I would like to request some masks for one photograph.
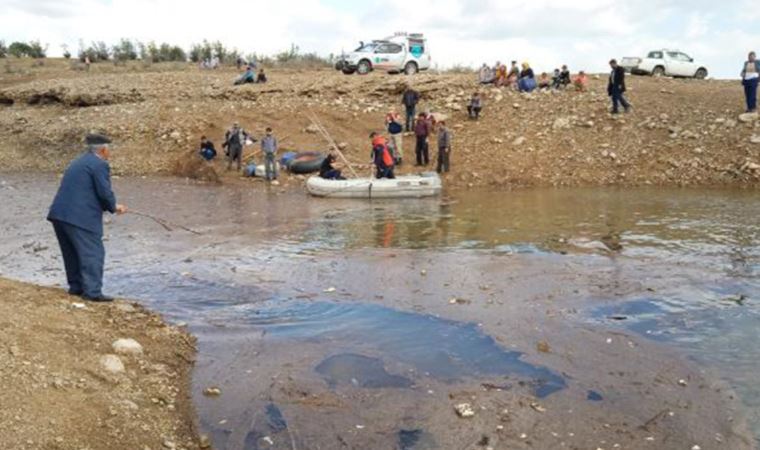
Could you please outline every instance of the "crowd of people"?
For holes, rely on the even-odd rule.
[[[484,63],[478,71],[478,82],[483,85],[493,85],[497,87],[507,87],[520,92],[531,92],[535,90],[564,89],[572,85],[579,91],[586,91],[588,79],[584,72],[580,71],[576,77],[572,77],[568,68],[565,64],[561,68],[556,68],[551,76],[544,71],[537,78],[534,71],[528,62],[524,62],[518,67],[517,61],[511,61],[510,68],[498,61],[491,67]]]

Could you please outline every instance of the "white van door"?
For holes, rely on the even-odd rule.
[[[391,71],[395,71],[403,69],[405,54],[404,47],[400,44],[387,42],[380,44],[373,55],[373,66],[377,69]]]

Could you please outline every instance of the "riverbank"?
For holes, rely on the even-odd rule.
[[[171,174],[227,181],[236,176],[225,173],[222,160],[211,166],[186,164],[195,158],[200,136],[205,134],[220,148],[225,130],[235,121],[259,138],[265,127],[272,127],[284,150],[327,150],[330,146],[311,125],[310,118],[316,115],[353,163],[367,164],[369,156],[369,132],[383,129],[386,112],[401,109],[400,98],[407,81],[422,94],[418,110],[429,110],[446,119],[453,133],[452,172],[444,176],[444,185],[453,188],[507,188],[533,186],[758,186],[760,179],[760,119],[742,116],[743,94],[736,81],[628,77],[629,98],[635,106],[632,114],[609,116],[605,75],[591,77],[588,92],[562,91],[521,94],[505,89],[477,86],[474,74],[427,73],[409,77],[373,73],[366,76],[346,76],[331,70],[271,70],[269,84],[231,86],[236,73],[232,68],[206,71],[182,64],[158,68],[135,66],[113,68],[99,65],[90,73],[71,70],[66,62],[51,59],[42,67],[11,67],[0,78],[0,166],[4,170],[61,172],[82,148],[83,135],[92,130],[104,131],[114,138],[113,174],[127,175]],[[476,89],[482,93],[484,109],[479,121],[469,121],[464,107],[469,97]],[[398,173],[414,172],[414,135],[404,137],[405,162]],[[256,145],[246,148],[244,154],[260,162]],[[284,174],[285,181],[300,186],[304,179]],[[435,142],[431,142],[431,159],[435,164]],[[369,175],[369,169],[360,169],[361,176]]]
[[[118,301],[111,304],[86,303],[58,289],[45,288],[0,278],[0,381],[3,387],[0,391],[0,440],[4,448],[21,450],[26,449],[198,449],[200,443],[194,422],[195,411],[190,398],[190,382],[195,353],[195,339],[181,328],[169,326],[158,316],[133,303]],[[140,347],[113,345],[118,339],[134,339]]]

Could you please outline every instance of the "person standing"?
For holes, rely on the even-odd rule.
[[[376,167],[376,179],[387,178],[391,179],[395,178],[394,173],[394,167],[393,158],[389,149],[385,138],[378,133],[372,132],[370,135],[372,146],[371,158],[373,163]]]
[[[742,83],[744,87],[745,96],[747,111],[749,113],[757,112],[757,102],[758,84],[760,81],[760,62],[756,58],[756,53],[753,51],[748,54],[748,61],[745,62],[741,73]]]
[[[430,122],[424,113],[420,113],[415,123],[414,130],[416,138],[416,145],[415,149],[416,159],[416,166],[429,165],[429,152],[427,139],[430,133]]]
[[[103,294],[102,285],[105,251],[103,243],[103,212],[122,214],[127,213],[127,207],[117,203],[111,186],[109,161],[111,140],[100,134],[91,134],[86,136],[87,152],[73,161],[66,170],[47,217],[52,224],[61,250],[70,295],[76,295],[93,302],[108,302],[114,299]]]
[[[396,111],[390,111],[386,116],[385,121],[387,130],[390,136],[392,144],[395,150],[394,156],[396,165],[401,165],[403,161],[403,128],[400,116]]]
[[[438,150],[438,157],[437,168],[436,170],[439,174],[443,172],[449,172],[450,164],[451,140],[451,135],[446,125],[445,121],[440,121],[438,124],[437,138]]]
[[[237,170],[241,171],[242,153],[243,146],[250,136],[240,127],[239,123],[235,122],[230,130],[228,130],[225,135],[225,140],[223,144],[223,148],[226,148],[226,154],[228,159],[227,170],[230,170],[233,162],[237,162]]]
[[[266,179],[270,181],[277,178],[276,155],[278,148],[277,140],[273,135],[271,128],[266,128],[266,134],[261,140],[261,147],[265,157],[265,171]]]
[[[626,113],[630,112],[631,106],[624,96],[626,91],[625,80],[625,71],[623,67],[618,65],[616,60],[612,59],[609,63],[612,70],[610,74],[608,86],[608,94],[612,100],[612,114],[619,114],[619,106],[622,105]]]
[[[410,132],[413,124],[416,112],[416,107],[420,97],[418,92],[412,89],[410,85],[407,85],[406,89],[403,94],[402,99],[402,103],[404,106],[406,111],[406,115],[405,128],[406,132]]]

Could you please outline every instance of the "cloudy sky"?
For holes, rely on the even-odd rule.
[[[617,0],[372,0],[361,2],[353,0],[217,0],[211,1],[177,0],[0,0],[0,39],[7,41],[38,39],[49,45],[49,55],[60,55],[63,42],[76,52],[79,41],[103,40],[110,43],[124,37],[146,41],[151,40],[187,46],[203,39],[220,40],[243,51],[271,54],[297,43],[301,49],[326,55],[352,49],[358,41],[383,37],[397,31],[423,32],[427,35],[434,60],[439,66],[492,64],[497,60],[528,61],[541,72],[566,62],[573,70],[602,71],[610,57],[636,56],[654,48],[678,48],[707,65],[714,77],[736,77],[749,49],[760,49],[760,9],[756,0],[643,0],[626,2]]]

